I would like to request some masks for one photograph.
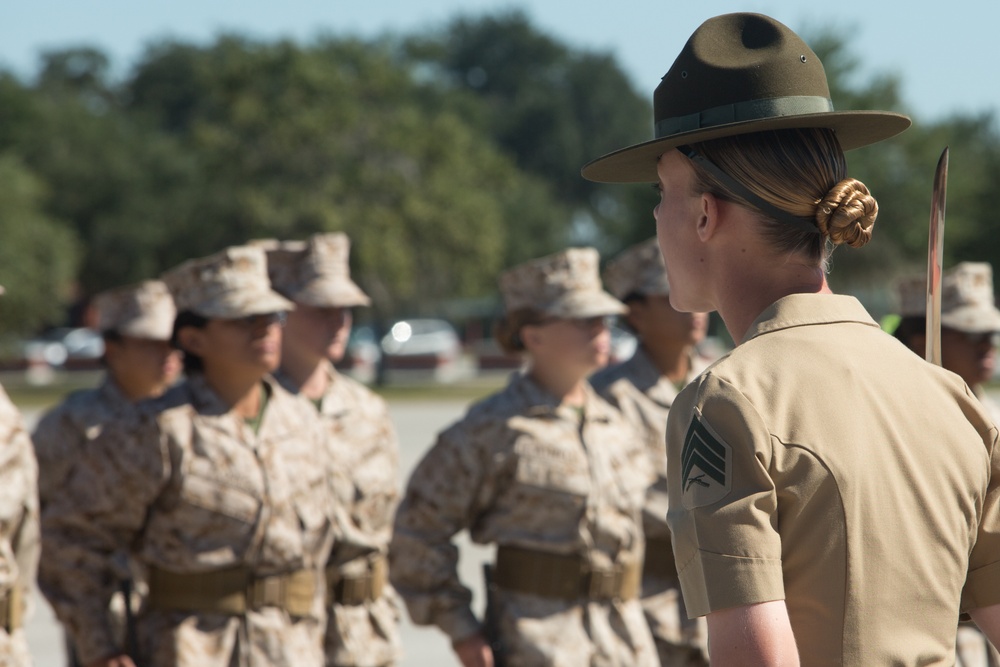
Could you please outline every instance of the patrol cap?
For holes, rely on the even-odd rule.
[[[646,296],[669,295],[670,289],[663,258],[656,238],[652,238],[632,246],[621,253],[610,262],[604,272],[604,283],[608,291],[618,299],[624,299],[633,293]]]
[[[234,319],[252,315],[291,310],[295,305],[270,288],[267,272],[265,252],[262,247],[245,245],[231,247],[207,257],[190,260],[164,273],[162,278],[173,296],[178,312],[189,311],[206,318]]]
[[[94,302],[97,313],[97,328],[102,331],[113,331],[125,336],[144,339],[165,341],[171,338],[173,324],[176,316],[176,310],[169,290],[164,282],[157,280],[148,280],[137,284],[108,290],[97,295]]]
[[[558,253],[530,261],[507,270],[500,277],[500,286],[505,308],[508,313],[522,309],[532,309],[549,316],[570,319],[627,313],[627,307],[602,288],[598,269],[599,255],[595,248],[571,248]]]
[[[995,304],[991,264],[983,262],[962,262],[943,273],[941,289],[941,323],[943,327],[966,333],[1000,332],[1000,313]],[[926,316],[926,276],[914,276],[898,282],[897,288],[902,316]]]
[[[289,241],[266,246],[269,277],[274,289],[293,301],[308,306],[345,308],[370,305],[370,298],[350,278],[349,260],[350,242],[345,233],[314,234],[307,242]]]

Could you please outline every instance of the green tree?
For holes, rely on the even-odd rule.
[[[0,301],[0,332],[24,334],[36,331],[44,326],[62,323],[66,306],[72,296],[77,267],[78,246],[71,231],[44,212],[45,193],[43,184],[12,154],[3,152],[0,156],[0,239],[0,283],[6,290]]]

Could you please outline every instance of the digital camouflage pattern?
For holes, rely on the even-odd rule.
[[[38,482],[39,498],[43,512],[54,496],[67,492],[66,481],[83,448],[89,443],[100,437],[106,425],[116,422],[127,422],[134,418],[135,407],[108,377],[96,388],[74,392],[39,420],[32,435],[32,440],[39,468]],[[137,573],[138,568],[129,566],[126,552],[122,551],[114,557],[116,581],[128,579],[133,582],[132,609],[138,609],[141,604],[143,587],[141,574]],[[124,645],[126,619],[124,597],[121,592],[115,592],[109,610],[111,627],[117,644]]]
[[[78,459],[80,451],[88,443],[100,437],[106,425],[131,419],[135,408],[111,380],[106,378],[97,388],[78,391],[71,394],[61,403],[44,415],[38,422],[32,435],[32,440],[39,467],[38,489],[41,504],[44,508],[53,496],[63,491],[71,468]]]
[[[268,277],[265,250],[260,245],[248,246],[232,246],[210,256],[189,260],[163,274],[162,279],[168,286],[178,311],[189,311],[207,318],[233,319],[252,315],[291,310],[295,306],[272,289]]]
[[[645,537],[655,545],[668,545],[671,539],[666,519],[668,504],[667,486],[666,427],[669,410],[680,389],[660,374],[640,345],[630,360],[595,373],[590,382],[603,398],[619,409],[629,422],[644,435],[650,461],[655,466],[656,480],[647,490],[643,516]],[[656,643],[662,667],[691,667],[708,664],[707,627],[704,619],[689,619],[680,592],[680,587],[675,568],[669,575],[660,568],[651,570],[647,566],[642,581],[642,605]],[[687,383],[693,379],[707,366],[701,358],[693,357]],[[656,553],[647,547],[645,561],[660,558],[673,562],[673,553]]]
[[[598,269],[599,255],[594,248],[570,248],[555,254],[529,261],[506,270],[500,277],[499,284],[506,312],[510,313],[520,309],[532,309],[552,317],[579,318],[626,313],[627,307],[603,290]]]
[[[527,376],[516,375],[506,389],[472,407],[463,419],[440,434],[436,444],[415,469],[397,515],[391,553],[391,576],[415,623],[436,625],[454,641],[479,633],[481,625],[470,608],[471,594],[456,575],[457,550],[450,540],[459,530],[468,529],[473,541],[579,556],[595,569],[606,570],[616,565],[640,563],[644,547],[641,518],[644,494],[652,480],[646,450],[623,417],[589,388],[582,411],[561,405]],[[623,666],[657,665],[655,649],[638,600],[606,602],[570,601],[500,590],[496,599],[499,633],[507,653],[508,665]]]
[[[346,234],[338,232],[313,235],[307,242],[291,241],[279,242],[266,247],[270,280],[277,291],[297,303],[315,307],[353,307],[370,305],[370,299],[350,278],[349,262],[350,242]]]
[[[24,427],[21,416],[4,391],[0,387],[0,601],[6,605],[13,590],[19,587],[26,601],[34,580],[40,552],[39,529],[39,515],[37,495],[37,467],[29,437]],[[0,627],[0,667],[27,667],[32,664],[23,628]]]
[[[392,533],[393,518],[399,501],[399,451],[397,437],[384,400],[359,383],[337,372],[328,364],[329,387],[319,406],[320,413],[332,436],[329,440],[335,465],[350,476],[349,494],[340,500],[350,521],[350,528],[335,547],[331,559],[345,577],[360,577],[365,573],[369,557],[375,554],[387,556]],[[396,663],[401,655],[399,628],[401,601],[392,586],[387,586],[378,599],[358,605],[335,604],[330,608],[325,646],[327,666],[379,667]],[[292,382],[279,373],[277,379],[287,388],[294,390]]]
[[[180,573],[204,573],[242,565],[261,577],[305,569],[321,572],[327,562],[340,518],[334,499],[340,479],[328,456],[327,435],[311,404],[290,395],[272,380],[264,380],[270,399],[257,433],[227,407],[198,374],[159,398],[145,403],[130,422],[118,421],[84,448],[67,481],[67,492],[53,499],[42,516],[45,557],[39,573],[40,585],[73,639],[83,664],[119,652],[103,613],[114,590],[111,555],[128,544],[133,558],[144,566]],[[326,591],[318,584],[310,615],[295,618],[275,606],[234,616],[220,613],[190,613],[145,608],[137,620],[140,665],[189,667],[321,666]]]
[[[665,295],[669,294],[670,288],[663,258],[656,237],[632,246],[618,255],[609,263],[603,274],[604,285],[615,298],[623,300],[633,293],[646,296]]]
[[[148,280],[135,285],[117,288],[100,293],[95,297],[94,302],[97,313],[97,329],[102,332],[113,331],[125,336],[143,339],[168,341],[171,337],[176,311],[172,297],[165,283],[157,280]]]

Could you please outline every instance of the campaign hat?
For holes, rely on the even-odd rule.
[[[835,111],[822,61],[795,32],[771,17],[753,13],[733,13],[710,18],[694,32],[654,92],[654,139],[614,151],[583,166],[582,176],[596,182],[656,182],[658,158],[669,149],[719,138],[764,131],[799,128],[827,128],[834,131],[842,149],[849,150],[869,145],[903,132],[911,123],[906,115],[885,111]]]

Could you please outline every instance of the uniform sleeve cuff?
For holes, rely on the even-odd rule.
[[[1000,603],[1000,560],[968,572],[967,579],[963,592],[961,611],[964,612],[994,605]]]
[[[679,568],[679,578],[689,618],[704,616],[716,610],[785,599],[781,563],[780,559],[764,559],[739,557],[700,551],[690,561]]]

